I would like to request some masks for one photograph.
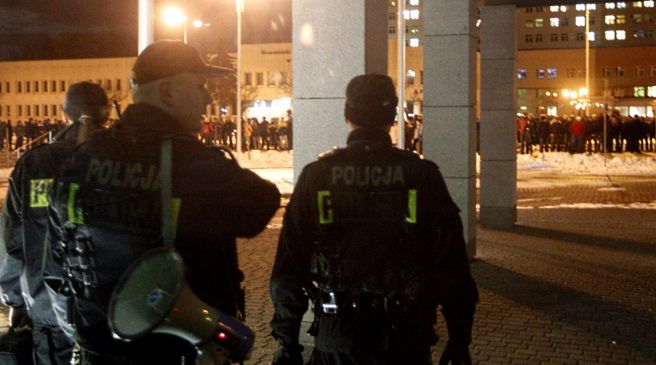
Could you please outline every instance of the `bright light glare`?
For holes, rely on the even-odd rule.
[[[192,23],[194,27],[199,28],[203,26],[204,25],[202,21],[200,20],[194,20]]]
[[[169,7],[164,9],[162,13],[164,22],[168,25],[173,26],[177,26],[187,21],[187,18],[181,10],[177,8],[173,7]]]
[[[563,97],[565,98],[569,98],[570,95],[570,91],[567,89],[563,89],[562,92]]]
[[[588,94],[588,90],[585,88],[580,88],[579,91],[579,95],[582,96],[586,96]]]
[[[305,24],[301,26],[300,36],[300,40],[303,45],[312,45],[314,42],[314,30],[311,24]]]

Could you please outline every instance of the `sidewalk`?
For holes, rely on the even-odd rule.
[[[628,174],[608,177],[596,175],[562,175],[548,171],[537,174],[519,173],[518,196],[518,221],[513,229],[505,231],[491,230],[479,226],[477,230],[478,255],[471,266],[479,287],[481,300],[476,313],[471,352],[475,364],[656,364],[656,174],[635,176]],[[247,292],[247,324],[256,331],[257,337],[251,360],[246,364],[268,364],[276,348],[268,324],[273,312],[269,296],[268,282],[282,219],[282,208],[263,233],[252,239],[239,241],[240,264],[245,273]],[[434,361],[439,358],[444,342],[434,348]],[[438,331],[442,338],[447,337],[441,316]],[[5,309],[0,312],[0,325],[6,329]]]

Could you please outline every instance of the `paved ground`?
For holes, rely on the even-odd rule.
[[[471,347],[474,363],[482,364],[656,364],[656,213],[654,209],[631,209],[609,208],[581,209],[575,207],[583,203],[632,205],[656,201],[656,179],[641,177],[614,177],[615,186],[605,183],[605,177],[576,177],[566,186],[546,188],[522,188],[518,190],[518,221],[516,227],[505,232],[477,227],[478,254],[471,268],[479,286],[481,297],[475,320],[474,337]],[[268,279],[275,251],[281,218],[280,211],[265,232],[253,239],[239,241],[240,261],[246,274],[248,323],[258,334],[252,358],[247,364],[268,364],[276,345],[269,335],[268,322],[273,314],[268,293]],[[438,323],[438,333],[445,336],[444,323]],[[443,348],[441,344],[435,347],[435,360]],[[0,318],[0,323],[6,324],[6,318]]]

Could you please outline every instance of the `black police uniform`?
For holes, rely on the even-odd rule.
[[[60,302],[52,302],[43,280],[44,241],[48,222],[48,190],[61,165],[70,155],[76,146],[78,126],[77,124],[70,128],[53,143],[35,147],[27,151],[17,162],[9,180],[9,185],[2,215],[0,243],[6,251],[0,276],[0,287],[2,291],[2,299],[5,304],[12,307],[21,307],[25,305],[29,316],[33,323],[33,334],[34,356],[37,364],[70,364],[72,345],[72,331],[64,320],[61,324],[55,311],[59,310],[59,319],[65,319],[65,309]]]
[[[284,348],[297,349],[300,324],[310,297],[313,302],[315,317],[310,333],[316,337],[311,364],[430,364],[430,346],[438,341],[433,326],[436,321],[436,308],[440,303],[448,325],[450,343],[466,347],[471,342],[471,327],[478,293],[470,272],[458,209],[451,199],[437,165],[410,153],[394,148],[387,132],[381,129],[358,128],[349,134],[347,148],[332,150],[304,168],[286,211],[270,284],[275,313],[272,323],[273,334]]]
[[[118,364],[180,364],[180,356],[190,350],[173,338],[154,340],[152,335],[128,344],[113,339],[108,328],[107,305],[118,278],[133,261],[147,250],[161,246],[161,210],[159,174],[161,143],[164,138],[172,138],[174,217],[176,223],[176,247],[188,268],[186,278],[192,289],[203,301],[234,317],[243,308],[242,273],[238,267],[235,237],[251,237],[262,231],[279,206],[280,195],[275,185],[242,168],[233,160],[226,158],[221,150],[204,146],[195,137],[178,134],[178,122],[162,110],[147,104],[134,104],[127,108],[118,124],[107,130],[96,133],[74,153],[70,163],[57,183],[54,206],[62,223],[53,229],[53,236],[60,235],[61,239],[51,239],[53,256],[59,260],[63,274],[62,294],[73,296],[71,316],[76,329],[76,340],[81,347],[87,363]]]

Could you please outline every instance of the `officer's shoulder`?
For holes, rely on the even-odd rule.
[[[338,157],[345,153],[346,149],[344,148],[334,147],[331,149],[323,152],[318,155],[318,161],[326,160]]]
[[[408,159],[417,160],[423,160],[422,156],[414,152],[408,151],[402,149],[391,147],[393,148],[390,148],[392,154],[403,157]]]

